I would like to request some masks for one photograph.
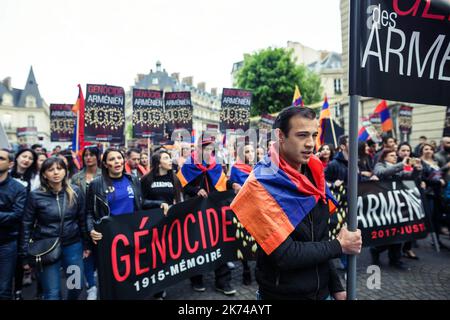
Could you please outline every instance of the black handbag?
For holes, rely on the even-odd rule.
[[[29,255],[34,258],[36,265],[42,269],[42,266],[50,265],[56,263],[61,258],[62,252],[61,239],[63,231],[64,220],[65,212],[65,199],[63,195],[63,211],[59,203],[59,199],[57,196],[57,201],[59,213],[60,217],[61,217],[60,232],[58,237],[55,237],[37,240],[36,241],[30,240],[28,251]]]

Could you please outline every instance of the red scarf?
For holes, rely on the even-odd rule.
[[[292,183],[296,185],[299,191],[303,194],[309,196],[314,196],[317,200],[321,199],[326,202],[325,185],[325,180],[323,166],[320,160],[316,156],[312,155],[308,163],[308,166],[311,172],[317,187],[305,176],[288,164],[277,152],[275,143],[269,151],[269,156],[272,162],[276,165],[279,163],[279,168],[288,176]]]

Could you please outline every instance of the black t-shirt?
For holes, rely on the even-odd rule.
[[[143,181],[144,186],[143,187],[144,198],[148,200],[158,200],[163,201],[171,206],[174,202],[175,194],[175,190],[173,182],[173,174],[171,171],[167,174],[162,176],[156,176],[150,186],[147,181]]]

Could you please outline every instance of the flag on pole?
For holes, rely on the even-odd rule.
[[[295,89],[293,99],[293,106],[304,106],[304,104],[300,90],[298,86],[296,85],[295,84]]]
[[[364,127],[363,125],[359,131],[358,136],[358,140],[361,141],[367,141],[370,137],[370,135],[368,131],[367,132],[365,125]]]
[[[78,157],[81,157],[81,153],[85,146],[89,145],[91,144],[84,141],[84,120],[85,106],[85,102],[82,90],[80,85],[78,83],[79,92],[77,100],[75,104],[73,105],[72,110],[76,115],[77,117],[74,128],[74,132],[72,140],[72,150],[76,153]]]
[[[318,134],[316,141],[316,145],[317,151],[325,142],[326,123],[325,119],[330,119],[330,111],[327,96],[325,96],[324,102],[322,108],[319,119],[319,123]]]
[[[388,107],[387,106],[386,100],[382,100],[380,104],[375,108],[374,113],[376,113],[380,115],[381,123],[381,127],[383,131],[384,132],[388,132],[392,130],[393,130],[393,124]]]

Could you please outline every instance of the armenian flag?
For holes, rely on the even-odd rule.
[[[376,113],[380,115],[381,123],[382,130],[385,132],[389,132],[389,131],[393,130],[393,124],[388,107],[387,106],[386,100],[382,100],[382,102],[375,108],[374,113]]]
[[[198,161],[198,156],[195,151],[186,161],[178,172],[177,175],[181,183],[182,187],[184,187],[188,184],[194,180],[200,175],[206,172],[215,188],[218,191],[227,191],[227,178],[223,170],[221,165],[216,163],[215,157],[211,157],[209,166],[203,162]]]
[[[293,106],[304,106],[304,104],[300,90],[298,86],[296,85],[295,84],[295,89],[293,99]]]
[[[316,146],[317,150],[325,143],[326,123],[325,119],[330,119],[330,111],[328,101],[326,95],[324,101],[322,108],[319,119],[319,123],[318,134],[316,141]]]
[[[232,209],[244,227],[254,238],[266,254],[270,255],[294,230],[298,225],[311,211],[319,201],[329,202],[330,212],[334,212],[337,203],[326,185],[322,163],[317,157],[312,156],[308,164],[314,180],[315,185],[305,176],[292,167],[283,159],[279,155],[273,146],[270,153],[254,167],[247,180],[231,204]]]
[[[235,163],[232,168],[231,171],[230,176],[230,180],[239,184],[242,186],[245,182],[249,176],[252,170],[252,166],[249,165],[244,163]]]

